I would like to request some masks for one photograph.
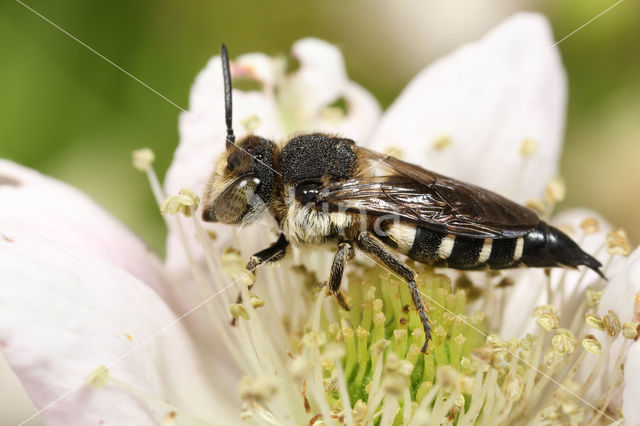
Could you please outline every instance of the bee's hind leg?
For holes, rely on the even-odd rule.
[[[338,249],[334,257],[330,272],[328,283],[328,289],[330,293],[334,295],[342,308],[348,311],[350,310],[340,290],[344,269],[346,262],[352,259],[354,254],[353,245],[350,241],[341,241],[338,245]]]
[[[366,232],[361,232],[357,238],[357,244],[362,250],[373,254],[385,264],[389,268],[394,272],[402,277],[407,283],[414,303],[424,328],[425,336],[425,342],[422,348],[422,352],[425,352],[431,336],[431,329],[425,307],[422,300],[418,289],[415,282],[415,272],[405,265],[399,260],[389,251],[373,236]]]
[[[276,242],[267,248],[256,253],[252,256],[246,266],[246,269],[251,273],[255,273],[255,269],[263,263],[274,262],[281,260],[286,254],[289,243],[283,234],[281,234]],[[242,303],[242,296],[240,291],[236,299],[236,304]],[[236,325],[237,319],[232,317],[231,323],[232,327]],[[248,290],[252,290],[250,286]]]

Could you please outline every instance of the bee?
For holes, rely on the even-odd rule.
[[[399,259],[398,254],[428,265],[463,270],[503,269],[521,267],[588,267],[604,278],[600,262],[585,252],[566,234],[541,220],[535,212],[488,190],[435,173],[393,157],[358,146],[353,140],[334,135],[315,133],[296,136],[281,144],[256,135],[249,135],[236,143],[232,125],[232,91],[227,48],[222,44],[221,53],[225,93],[226,151],[219,159],[205,190],[202,217],[204,221],[231,224],[253,223],[268,213],[275,219],[281,234],[270,247],[253,254],[246,266],[251,271],[263,263],[281,260],[291,246],[312,246],[335,244],[336,249],[327,284],[329,290],[344,309],[349,309],[340,291],[345,265],[352,258],[356,249],[372,255],[406,281],[425,332],[424,352],[431,337],[429,320],[415,281],[416,273]],[[381,174],[374,171],[376,165],[387,170]]]

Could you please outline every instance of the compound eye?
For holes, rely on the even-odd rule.
[[[239,177],[229,185],[227,187],[214,202],[213,211],[216,219],[222,223],[233,224],[238,224],[251,209],[251,207],[260,202],[259,198],[256,194],[256,190],[260,182],[259,178],[244,175]]]

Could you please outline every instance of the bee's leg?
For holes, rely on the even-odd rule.
[[[413,301],[422,322],[425,334],[425,342],[422,348],[422,352],[425,352],[429,341],[431,338],[431,329],[426,311],[418,289],[415,282],[415,272],[405,265],[399,260],[389,251],[374,237],[366,232],[361,232],[357,238],[357,243],[360,249],[373,254],[377,257],[388,267],[394,272],[401,276],[408,284]]]
[[[340,290],[344,269],[344,267],[347,261],[352,259],[354,254],[352,242],[348,241],[341,241],[338,245],[338,250],[335,254],[331,268],[328,283],[328,288],[331,294],[335,295],[338,302],[342,308],[348,311],[350,310]]]
[[[255,269],[263,263],[274,262],[281,260],[286,254],[286,250],[289,244],[284,234],[280,234],[278,240],[273,244],[267,248],[252,255],[246,266],[247,271],[255,272]]]
[[[246,266],[247,270],[255,274],[255,269],[263,263],[274,262],[281,260],[286,254],[289,243],[283,234],[280,234],[278,240],[273,244],[267,248],[252,255]],[[235,302],[238,304],[242,303],[242,297],[241,292],[239,292]],[[231,325],[236,325],[236,318],[231,319]]]

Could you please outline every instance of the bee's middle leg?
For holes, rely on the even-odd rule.
[[[347,261],[352,259],[354,255],[353,244],[349,241],[341,241],[338,245],[338,249],[334,257],[330,272],[328,283],[328,288],[331,294],[335,295],[336,298],[341,307],[346,310],[350,310],[340,290],[345,265]]]

